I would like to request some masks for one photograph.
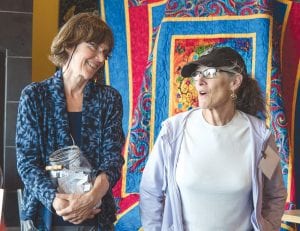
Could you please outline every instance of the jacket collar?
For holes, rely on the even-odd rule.
[[[58,148],[66,147],[66,146],[74,144],[70,133],[69,120],[68,116],[66,99],[64,90],[63,75],[61,68],[54,74],[53,83],[50,87],[51,91],[52,100],[54,107],[54,114],[55,120],[60,121],[59,123],[54,123],[56,133],[58,137],[57,144]],[[99,98],[99,92],[95,86],[96,86],[93,81],[89,81],[85,87],[83,96],[82,115],[82,124],[81,128],[83,132],[82,133],[82,150],[88,151],[90,145],[88,145],[91,137],[95,136],[95,132],[98,132],[96,124],[100,125],[100,118],[96,115],[100,115]],[[92,142],[98,142],[96,139]],[[94,121],[91,125],[90,121]]]
[[[50,87],[49,85],[50,90],[50,94],[52,98],[51,102],[53,102],[53,116],[56,121],[57,121],[54,125],[54,130],[57,136],[58,137],[56,146],[59,148],[62,148],[69,145],[72,145],[73,143],[70,133],[69,122],[67,111],[66,96],[65,98],[63,79],[62,70],[60,69],[54,74],[53,82]]]

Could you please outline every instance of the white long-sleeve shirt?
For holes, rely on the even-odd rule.
[[[186,231],[198,231],[200,226],[208,230],[226,230],[245,231],[253,229],[250,220],[252,210],[251,187],[251,168],[253,148],[249,145],[250,131],[246,118],[241,116],[240,112],[236,112],[232,120],[223,126],[215,126],[206,122],[202,115],[201,110],[195,110],[190,116],[185,128],[176,170],[176,179],[180,193],[182,202],[184,226]]]

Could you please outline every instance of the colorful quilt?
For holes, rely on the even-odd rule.
[[[300,193],[295,190],[299,183],[295,180],[300,178],[300,140],[299,136],[300,124],[299,116],[300,112],[299,90],[300,68],[299,58],[300,54],[300,3],[295,1],[281,0],[273,1],[269,0],[247,0],[239,1],[225,0],[205,1],[189,0],[107,0],[91,1],[91,6],[95,8],[95,3],[102,16],[111,27],[115,37],[115,46],[111,58],[105,68],[105,81],[119,90],[123,97],[124,111],[124,131],[127,136],[126,144],[124,149],[125,165],[123,169],[122,179],[118,183],[114,190],[119,210],[116,229],[120,231],[141,230],[141,225],[139,215],[139,183],[148,156],[160,129],[161,122],[168,117],[182,111],[186,111],[198,105],[196,93],[189,79],[183,79],[180,75],[180,69],[187,62],[195,59],[211,46],[230,46],[237,50],[245,59],[248,72],[257,79],[265,97],[268,106],[268,115],[265,119],[275,135],[280,154],[284,180],[289,194],[285,209],[294,209],[296,204],[300,205]],[[80,8],[80,3],[72,2],[67,6],[73,13]],[[282,230],[293,230],[293,226],[289,224],[282,224]]]

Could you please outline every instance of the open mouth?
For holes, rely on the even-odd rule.
[[[199,91],[199,94],[202,96],[206,95],[208,93],[205,91]]]

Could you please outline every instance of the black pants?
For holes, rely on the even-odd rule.
[[[53,227],[52,231],[114,231],[115,229],[113,224],[108,225],[102,226],[99,230],[97,227],[89,226],[59,226]]]

